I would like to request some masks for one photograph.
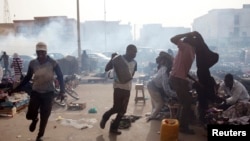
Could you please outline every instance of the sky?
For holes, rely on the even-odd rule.
[[[205,14],[210,10],[214,9],[235,8],[237,9],[242,8],[243,4],[250,4],[250,0],[79,0],[79,5],[80,21],[82,22],[92,20],[98,20],[117,21],[121,21],[121,23],[143,24],[154,23],[160,23],[166,26],[174,26],[191,27],[193,19],[197,18]],[[33,19],[34,17],[45,16],[67,16],[68,18],[72,18],[77,19],[77,0],[8,0],[8,4],[10,16],[11,20],[20,20]],[[1,15],[0,23],[4,22],[3,21],[3,10],[0,10],[0,17]],[[4,0],[0,0],[0,4],[3,7]]]
[[[131,23],[138,31],[142,24],[163,24],[163,26],[174,27],[184,27],[191,28],[193,20],[208,13],[211,9],[219,9],[230,8],[241,9],[244,4],[250,4],[250,0],[170,0],[98,0],[79,0],[79,13],[81,22],[97,20],[118,21],[122,23]],[[17,52],[21,54],[31,55],[34,54],[34,46],[39,41],[45,41],[49,46],[49,52],[56,52],[65,54],[71,54],[78,51],[76,46],[77,42],[76,40],[66,43],[57,36],[58,31],[65,29],[56,23],[52,23],[45,27],[37,37],[30,37],[10,35],[0,40],[0,51],[6,51],[10,54]],[[8,0],[8,4],[11,21],[14,20],[31,20],[35,17],[46,16],[66,16],[69,18],[77,19],[77,0]],[[3,13],[4,13],[4,0],[0,0],[0,23],[3,23],[4,19]],[[95,50],[102,51],[109,51],[113,49],[105,46],[100,46],[99,48],[95,48]],[[88,49],[83,43],[82,45],[82,49]],[[87,42],[91,45],[91,40]],[[100,44],[104,44],[102,41]]]

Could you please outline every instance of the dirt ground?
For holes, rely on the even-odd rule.
[[[151,104],[149,95],[146,89],[145,90],[146,100],[145,104],[142,102],[135,103],[134,99],[135,97],[135,90],[133,85],[133,87],[127,112],[127,115],[132,115],[141,116],[141,118],[132,123],[132,126],[128,129],[123,129],[122,134],[117,136],[109,134],[109,130],[110,120],[107,122],[105,130],[99,127],[99,123],[103,113],[112,106],[112,95],[113,91],[112,87],[112,83],[102,83],[91,83],[83,84],[79,85],[76,89],[80,96],[80,100],[74,101],[69,97],[68,101],[72,101],[75,103],[86,103],[86,108],[82,110],[68,110],[57,105],[54,105],[53,110],[48,123],[44,137],[44,141],[119,141],[160,141],[160,135],[159,133],[161,125],[161,121],[156,120],[148,122],[146,122],[145,114],[151,112]],[[29,132],[28,128],[30,123],[31,122],[25,119],[25,114],[27,109],[25,108],[18,113],[13,116],[15,117],[0,116],[0,141],[34,141],[38,132],[38,125],[34,132]],[[179,141],[207,141],[206,132],[203,128],[197,126],[193,126],[196,133],[195,135],[186,135],[179,132]],[[96,110],[96,113],[89,113],[90,108]]]

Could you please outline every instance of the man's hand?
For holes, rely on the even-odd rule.
[[[197,31],[193,31],[192,34],[194,36],[198,35],[199,33]]]
[[[226,99],[222,99],[222,101],[219,105],[219,107],[224,106],[222,105],[227,105]]]
[[[118,55],[116,52],[114,53],[112,53],[111,58],[112,59],[117,55]]]

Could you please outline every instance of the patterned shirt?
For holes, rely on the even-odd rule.
[[[167,67],[162,65],[154,76],[153,75],[152,81],[157,88],[163,88],[163,89],[165,93],[168,97],[176,97],[176,93],[175,92],[171,90],[169,83],[169,77],[167,73],[167,69],[168,69]]]
[[[17,58],[13,58],[12,65],[11,63],[11,68],[15,69],[14,70],[15,75],[21,75],[22,74],[23,62],[18,56]]]

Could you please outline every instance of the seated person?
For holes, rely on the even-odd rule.
[[[174,96],[176,97],[176,93],[170,89],[170,87],[168,81],[169,73],[171,69],[172,61],[172,56],[171,56],[167,53],[163,51],[161,51],[159,55],[156,59],[156,63],[158,64],[158,70],[157,72],[147,84],[147,88],[150,96],[151,98],[152,109],[151,114],[147,119],[147,121],[149,121],[153,119],[157,119],[158,115],[161,111],[164,106],[164,103]]]
[[[221,83],[219,88],[219,92],[221,92],[221,91],[225,93],[225,97],[223,102],[218,108],[225,110],[236,103],[242,101],[248,101],[250,98],[249,94],[244,85],[240,82],[234,79],[232,74],[228,73],[229,74],[226,74],[224,78],[224,82]]]

